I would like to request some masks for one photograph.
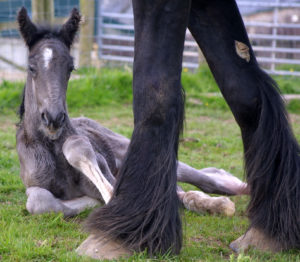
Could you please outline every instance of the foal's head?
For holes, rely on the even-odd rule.
[[[27,82],[25,92],[30,92],[31,102],[27,101],[27,108],[34,108],[34,117],[38,118],[39,129],[43,131],[46,136],[53,140],[59,138],[67,119],[66,104],[66,92],[69,78],[71,73],[74,68],[73,59],[70,55],[70,49],[76,33],[79,27],[80,17],[78,10],[74,8],[68,21],[59,28],[54,29],[41,27],[37,27],[30,19],[25,8],[22,8],[18,14],[18,22],[20,31],[25,42],[29,50],[28,65],[28,71]],[[26,109],[26,100],[25,102],[25,111]]]

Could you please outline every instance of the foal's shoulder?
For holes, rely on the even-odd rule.
[[[95,121],[89,118],[85,117],[78,117],[76,118],[71,118],[72,125],[73,124],[75,127],[79,126],[84,127],[84,126],[96,128],[95,129],[105,128],[102,125]]]
[[[83,117],[80,117],[76,118],[72,118],[71,121],[72,125],[76,128],[80,128],[80,129],[92,131],[90,130],[93,129],[94,131],[99,133],[103,135],[104,136],[122,136],[118,134],[105,127],[96,121],[89,118]]]

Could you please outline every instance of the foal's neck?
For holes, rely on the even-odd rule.
[[[26,86],[24,92],[24,114],[23,119],[24,127],[28,133],[33,134],[34,134],[40,123],[38,110],[36,97],[35,96],[35,85],[34,81],[31,77],[27,76]]]

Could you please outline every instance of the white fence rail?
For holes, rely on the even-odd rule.
[[[111,61],[115,61],[133,63],[134,43],[134,37],[133,14],[125,14],[106,12],[100,12],[100,22],[99,26],[100,30],[99,37],[99,53],[100,59]],[[183,67],[194,69],[198,68],[199,64],[199,59],[198,46],[193,40],[190,33],[187,30],[187,39],[185,43],[185,48],[184,52]],[[124,21],[121,23],[116,23],[115,19]]]
[[[257,9],[251,14],[244,14],[245,25],[247,30],[259,63],[270,73],[284,75],[293,75],[300,76],[300,3],[296,3],[291,0],[289,2],[282,0],[274,0],[273,2],[255,1],[248,1],[238,0],[237,3],[243,14],[243,9],[252,8]],[[133,62],[134,42],[133,14],[102,12],[100,7],[99,16],[99,29],[98,38],[100,59],[111,61],[117,61],[131,63]],[[183,67],[195,69],[199,66],[199,62],[201,58],[197,45],[187,30],[183,61]],[[294,14],[294,21],[290,22],[283,21],[282,17],[287,9],[292,11],[285,16],[289,16],[290,13]],[[269,21],[258,21],[254,16],[259,13],[264,13]]]

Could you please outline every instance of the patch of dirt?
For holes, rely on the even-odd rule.
[[[26,77],[26,72],[22,72],[18,70],[7,70],[3,71],[0,71],[0,84],[4,81],[18,82],[25,81]]]
[[[0,204],[7,205],[12,205],[12,202],[8,201],[4,202],[0,202]]]
[[[195,242],[199,243],[204,242],[214,246],[217,245],[224,248],[227,248],[227,245],[226,245],[221,241],[218,239],[216,239],[210,236],[208,237],[204,237],[200,235],[201,236],[194,237],[190,237],[189,239],[190,241],[188,242]]]
[[[189,98],[187,102],[191,104],[198,105],[203,105],[203,103],[200,99],[190,98]]]
[[[123,127],[123,125],[128,126],[133,126],[133,122],[132,124],[130,120],[129,122],[128,119],[124,118],[114,117],[109,120],[107,121],[112,124],[112,126],[120,125],[120,123]],[[100,120],[99,121],[100,123]]]
[[[229,124],[236,123],[235,119],[233,117],[228,119],[222,120],[221,121],[227,124]]]
[[[7,131],[8,128],[15,128],[16,124],[16,122],[15,122],[8,117],[4,118],[0,118],[0,130],[3,131]]]
[[[198,139],[191,137],[184,137],[186,138],[181,138],[180,141],[180,143],[189,142],[199,142],[199,139]]]
[[[213,118],[212,117],[204,116],[200,116],[202,115],[196,117],[197,122],[208,122],[212,121]]]
[[[47,244],[47,240],[36,240],[35,243],[37,247],[46,246]]]
[[[294,123],[300,122],[300,116],[295,114],[289,114],[290,120],[293,124]]]

